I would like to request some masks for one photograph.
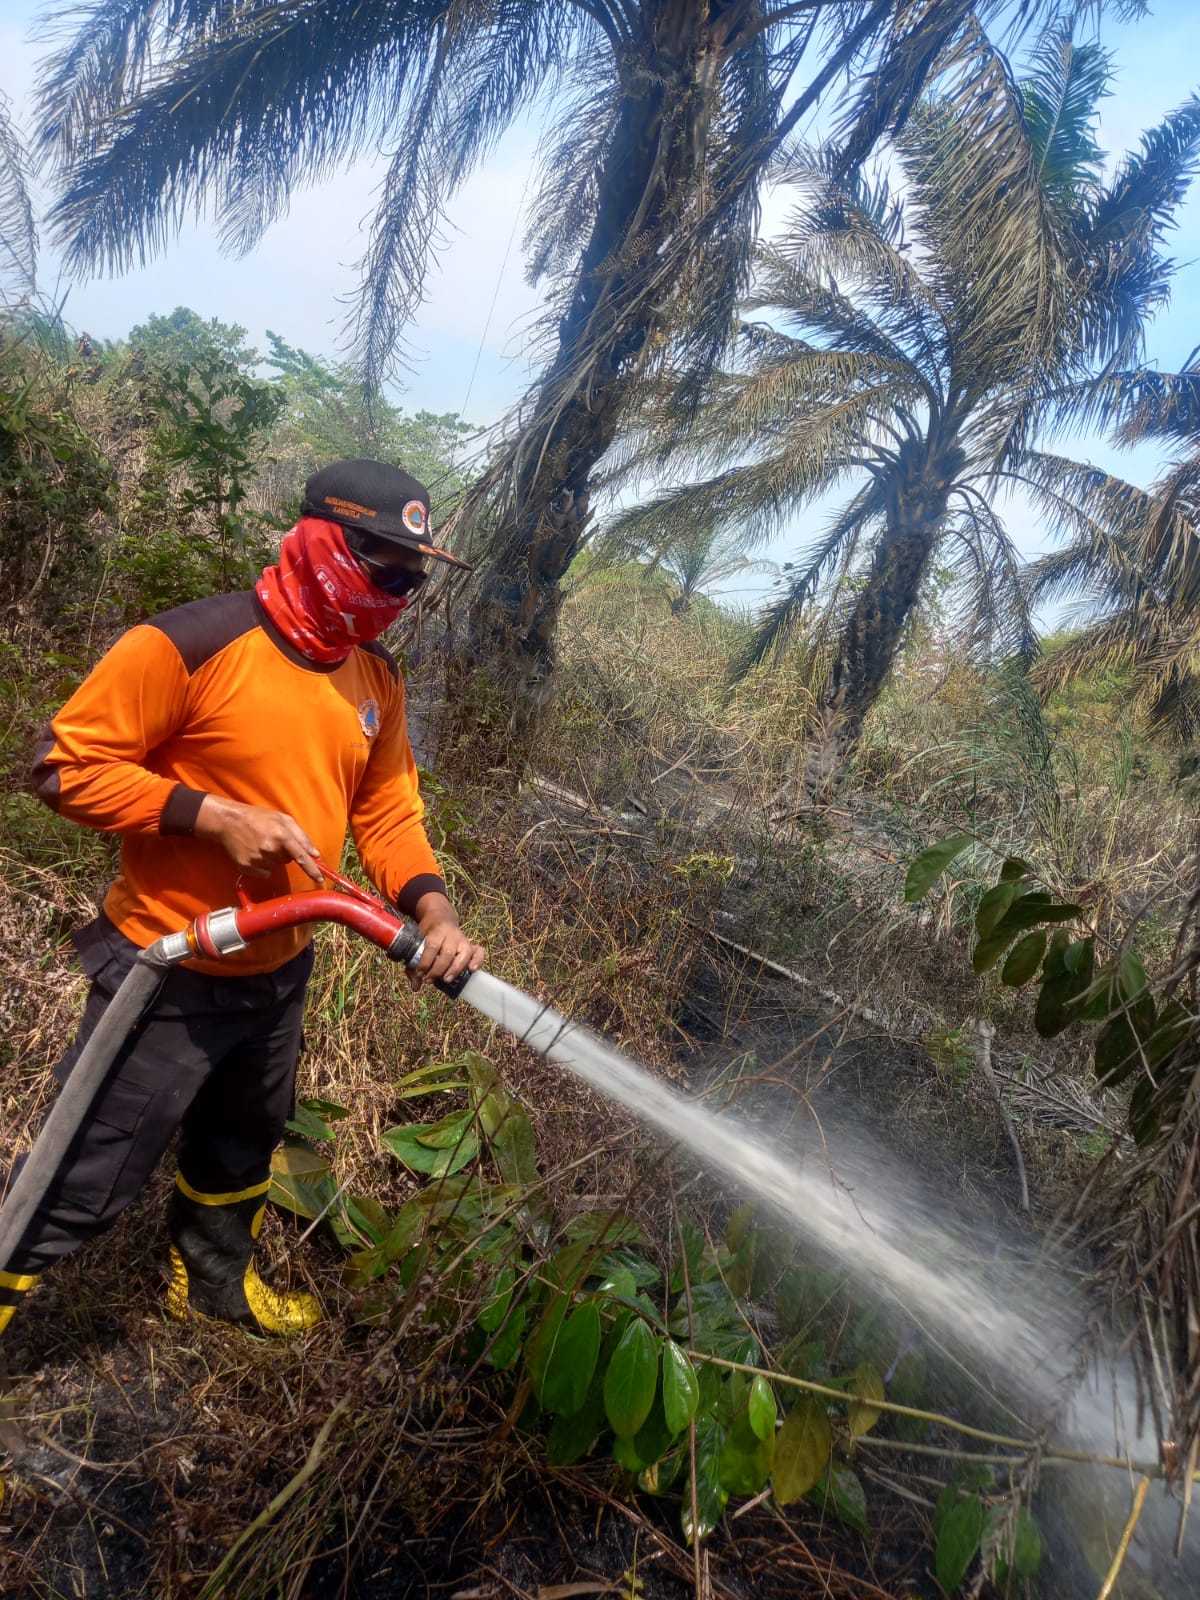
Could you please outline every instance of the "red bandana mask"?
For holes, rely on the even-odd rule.
[[[356,645],[374,640],[397,618],[408,602],[406,596],[394,597],[373,586],[348,550],[339,524],[303,516],[282,541],[279,565],[264,569],[255,591],[275,628],[303,655],[319,663],[336,663],[346,660]]]

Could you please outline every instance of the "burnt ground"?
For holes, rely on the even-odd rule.
[[[558,1473],[545,1468],[537,1438],[513,1427],[506,1392],[445,1365],[431,1372],[419,1336],[386,1357],[353,1326],[353,1305],[339,1285],[340,1257],[317,1237],[302,1245],[298,1261],[336,1316],[299,1343],[272,1347],[213,1324],[175,1324],[161,1311],[165,1177],[160,1174],[111,1235],[68,1261],[39,1288],[4,1340],[6,1411],[0,1431],[6,1495],[0,1510],[0,1592],[14,1600],[201,1595],[339,1597],[355,1600],[410,1594],[461,1600],[562,1600],[605,1592],[652,1600],[705,1593],[717,1600],[814,1594],[898,1600],[935,1591],[929,1569],[930,1515],[938,1490],[926,1463],[893,1458],[867,1482],[872,1534],[868,1541],[804,1503],[782,1515],[767,1503],[734,1505],[696,1564],[679,1531],[679,1497],[634,1496],[609,1460]],[[851,1018],[822,1015],[793,988],[738,965],[715,961],[698,979],[681,1013],[681,1077],[742,1099],[778,1130],[792,1113],[863,1116],[893,1150],[917,1152],[946,1186],[986,1214],[1010,1213],[1014,1185],[1011,1152],[987,1101],[946,1083],[918,1046],[884,1039]],[[239,1536],[282,1494],[289,1497],[285,1549],[213,1586],[213,1575]],[[1047,1210],[1073,1138],[1055,1127],[1034,1135],[1031,1172],[1048,1174]],[[321,1450],[321,1425],[337,1413]],[[273,1216],[275,1235],[291,1225]]]

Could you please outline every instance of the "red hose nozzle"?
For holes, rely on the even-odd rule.
[[[250,901],[241,877],[236,884],[240,905],[200,914],[188,931],[188,940],[197,953],[214,960],[240,950],[256,937],[311,922],[332,921],[351,928],[385,951],[390,958],[415,969],[424,950],[424,939],[416,926],[339,873],[321,864],[322,871],[339,889],[292,893],[259,902]],[[451,996],[457,996],[470,975],[469,970],[451,983],[435,980],[435,985]]]

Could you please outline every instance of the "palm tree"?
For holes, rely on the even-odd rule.
[[[37,250],[37,237],[29,188],[29,170],[26,150],[12,119],[8,101],[0,94],[0,306],[9,306],[32,295],[35,287]]]
[[[885,129],[905,119],[933,66],[975,38],[977,11],[1018,16],[1077,9],[1078,0],[881,0],[460,0],[392,0],[352,5],[336,0],[90,0],[76,36],[50,60],[43,81],[41,150],[57,161],[61,190],[53,221],[76,266],[118,268],[161,247],[187,213],[209,203],[232,248],[250,248],[303,180],[324,175],[363,149],[393,151],[365,260],[354,333],[369,383],[385,375],[420,296],[442,206],[505,129],[540,96],[552,96],[562,114],[547,155],[530,238],[532,271],[551,280],[558,315],[552,355],[493,465],[460,513],[464,539],[489,529],[489,558],[472,630],[482,651],[513,654],[535,678],[546,663],[558,605],[558,582],[586,533],[591,473],[611,443],[640,368],[671,326],[689,325],[689,349],[700,368],[715,359],[735,308],[754,236],[759,179],[784,140],[838,78],[854,69],[858,86],[839,129],[839,166],[853,168]]]
[[[1096,382],[1062,396],[1063,411],[1116,427],[1118,440],[1128,445],[1150,437],[1180,446],[1177,459],[1159,482],[1145,492],[1104,471],[1046,454],[1031,458],[1024,468],[1040,501],[1059,504],[1073,536],[1064,547],[1031,564],[1021,579],[1029,602],[1075,600],[1079,625],[1054,652],[1037,663],[1034,679],[1045,693],[1076,678],[1121,665],[1130,671],[1134,704],[1150,730],[1187,745],[1200,739],[1200,368],[1194,355],[1179,373],[1137,372],[1106,373]]]
[[[780,645],[821,596],[823,609],[813,648],[828,652],[821,716],[828,736],[818,769],[835,771],[888,677],[906,626],[936,565],[949,558],[962,580],[960,621],[970,645],[1028,657],[1035,647],[1017,557],[994,501],[997,488],[1023,475],[1050,400],[1105,370],[1127,370],[1140,358],[1144,323],[1165,295],[1171,268],[1159,245],[1200,150],[1200,100],[1190,99],[1104,182],[1092,129],[1110,68],[1104,51],[1059,32],[1043,40],[1034,74],[1019,89],[984,39],[937,95],[918,106],[890,145],[895,182],[842,177],[827,151],[800,151],[789,172],[804,197],[785,244],[765,253],[752,309],[772,312],[771,320],[745,326],[737,368],[713,378],[699,415],[679,418],[673,402],[645,425],[658,439],[658,460],[710,475],[666,493],[619,519],[610,536],[627,542],[698,526],[738,526],[747,542],[783,532],[798,511],[843,483],[852,491],[761,620],[751,660]],[[1071,528],[1072,497],[1041,496],[1054,525]]]

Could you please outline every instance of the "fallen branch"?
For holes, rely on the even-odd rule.
[[[1006,1105],[992,1066],[992,1041],[995,1031],[993,1025],[985,1020],[977,1020],[974,1025],[979,1042],[977,1057],[981,1069],[994,1095],[1000,1115],[1013,1150],[1020,1186],[1020,1209],[1027,1214],[1030,1210],[1029,1189],[1024,1161],[1016,1130]]]

